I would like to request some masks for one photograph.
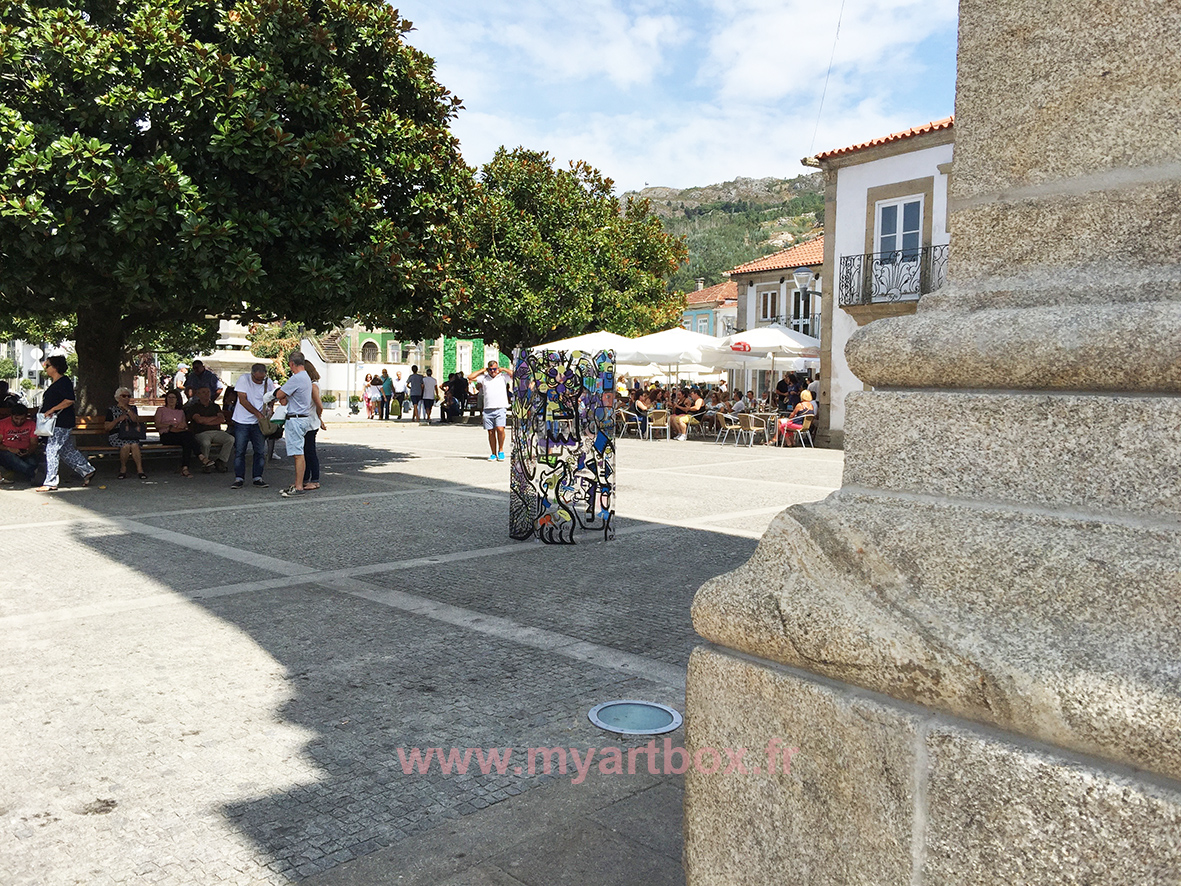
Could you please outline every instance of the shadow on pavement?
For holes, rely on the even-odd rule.
[[[246,634],[278,664],[276,680],[287,699],[276,712],[258,712],[310,734],[301,752],[317,777],[225,805],[224,814],[257,848],[262,861],[276,876],[296,881],[329,870],[550,783],[567,782],[549,825],[562,827],[561,810],[572,801],[571,773],[529,771],[527,747],[600,748],[619,744],[590,725],[585,712],[610,698],[639,697],[683,707],[681,688],[559,653],[545,644],[458,625],[373,600],[383,591],[399,591],[526,628],[537,628],[683,670],[695,641],[688,610],[699,584],[746,561],[757,542],[733,535],[647,524],[609,544],[596,540],[570,547],[510,542],[506,495],[469,495],[472,486],[386,471],[379,487],[354,475],[358,467],[389,467],[416,461],[416,455],[336,441],[321,454],[332,487],[294,503],[254,496],[251,489],[203,499],[186,490],[176,497],[147,488],[132,495],[79,496],[69,501],[98,515],[124,519],[201,540],[187,552],[183,541],[144,541],[138,531],[95,533],[76,527],[74,541],[154,579]],[[653,870],[679,871],[680,818],[656,823],[657,837],[639,843],[600,814],[599,824],[615,843],[648,859],[631,881],[619,870],[580,874],[583,883],[665,882]],[[401,754],[435,748],[513,748],[510,765],[483,774],[474,760],[466,773],[407,772]],[[315,574],[282,576],[264,561],[236,560],[218,544],[319,571],[373,567],[364,575],[329,581]],[[168,570],[148,550],[169,549],[167,560],[199,560],[206,571]],[[614,787],[618,797],[649,790],[656,782],[639,778],[630,789]],[[534,882],[543,872],[520,870],[502,882]],[[508,545],[511,551],[464,558],[463,552]],[[236,581],[261,585],[232,593]],[[537,846],[520,848],[531,859]]]

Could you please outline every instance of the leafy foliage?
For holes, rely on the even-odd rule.
[[[722,201],[684,208],[679,214],[664,219],[665,228],[672,234],[685,237],[690,259],[671,278],[670,287],[685,292],[695,289],[696,278],[704,277],[707,286],[723,282],[726,270],[786,247],[781,242],[769,242],[769,235],[791,235],[796,243],[807,240],[823,216],[823,194],[804,192],[781,204],[762,206],[746,201]]]
[[[8,358],[0,358],[0,380],[9,380],[18,378],[21,374],[20,367],[12,360]]]
[[[683,242],[665,234],[646,200],[629,198],[624,206],[613,194],[613,183],[583,161],[571,163],[568,169],[557,169],[548,154],[520,148],[511,151],[501,148],[482,170],[466,220],[469,245],[462,267],[470,297],[457,313],[458,324],[498,343],[502,350],[601,328],[627,335],[640,334],[677,324],[684,300],[667,292],[665,280],[685,258]]]
[[[454,239],[449,228],[471,180],[447,126],[459,103],[433,78],[433,61],[403,41],[410,24],[380,0],[253,0],[225,4],[164,0],[3,0],[0,11],[0,315],[21,314],[49,324],[73,318],[83,376],[123,351],[128,331],[169,327],[209,316],[288,317],[323,328],[349,315],[417,337],[434,333],[456,290],[449,275]]]
[[[283,322],[271,324],[256,324],[252,325],[247,336],[251,344],[251,352],[260,357],[270,359],[271,363],[268,367],[268,376],[281,383],[287,380],[289,373],[287,358],[290,353],[300,348],[301,330],[297,324]]]

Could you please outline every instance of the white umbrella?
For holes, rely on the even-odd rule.
[[[592,353],[607,350],[614,350],[618,351],[621,346],[631,346],[632,340],[620,335],[606,331],[599,331],[530,347],[531,351],[546,350],[578,351]]]
[[[681,326],[633,339],[625,346],[621,345],[616,353],[618,362],[635,364],[654,363],[666,366],[709,363],[702,355],[703,350],[720,348],[721,340],[701,333],[693,332],[682,327]]]
[[[731,335],[721,340],[724,347],[739,353],[772,354],[776,357],[807,358],[819,358],[821,343],[819,339],[806,335],[781,324],[771,324]]]

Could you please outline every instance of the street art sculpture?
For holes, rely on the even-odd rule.
[[[513,378],[513,410],[514,428],[510,493],[510,535],[519,540],[535,537],[547,544],[574,544],[578,532],[601,532],[605,541],[614,537],[614,417],[615,365],[614,352],[548,351],[527,353],[518,361]]]

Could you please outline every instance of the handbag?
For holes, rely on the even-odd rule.
[[[35,421],[35,435],[41,437],[51,437],[56,428],[57,415],[53,414],[37,413]]]
[[[264,438],[269,437],[276,433],[278,430],[272,421],[266,416],[264,415],[259,418],[258,422],[261,433]]]
[[[125,423],[119,425],[118,434],[118,439],[128,442],[141,442],[147,439],[146,425],[139,423],[129,426]]]

